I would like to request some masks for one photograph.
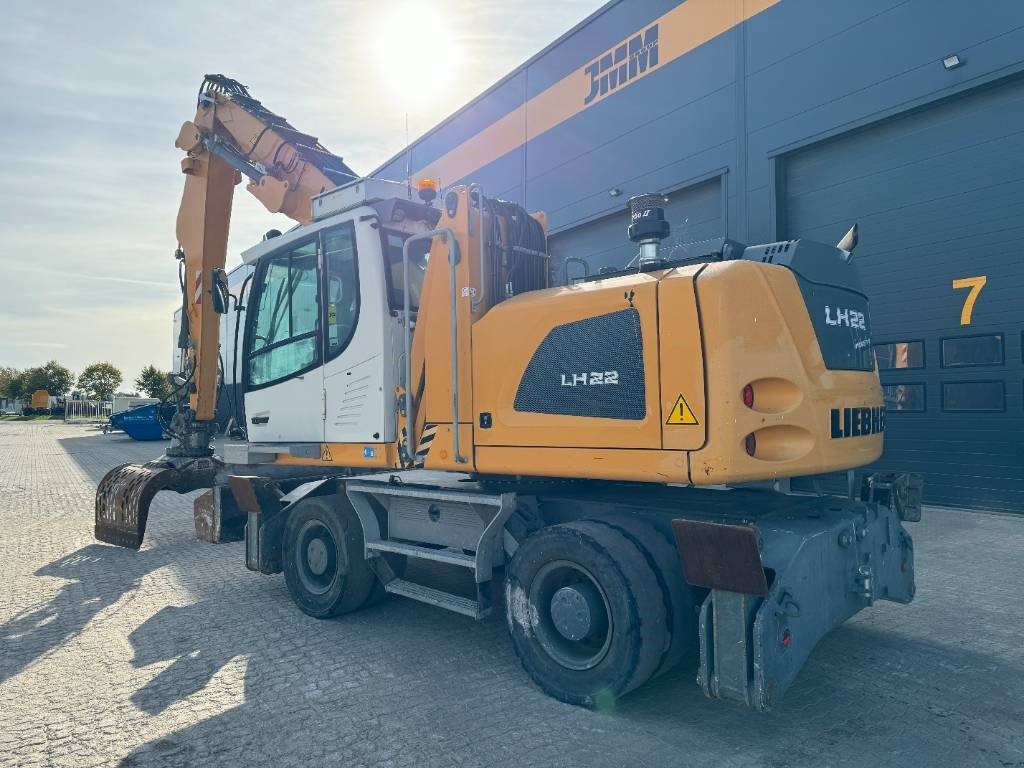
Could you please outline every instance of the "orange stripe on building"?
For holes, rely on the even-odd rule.
[[[442,185],[458,181],[552,129],[591,106],[623,90],[630,85],[781,1],[779,0],[687,0],[660,17],[646,24],[609,49],[591,56],[580,68],[524,103],[416,173],[413,177],[439,179]],[[613,56],[632,40],[654,27],[658,26],[658,64],[636,72],[627,82],[585,101],[591,89],[592,73],[587,68],[604,57]]]

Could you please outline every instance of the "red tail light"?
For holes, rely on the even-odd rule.
[[[752,409],[754,404],[754,391],[752,385],[748,384],[743,388],[742,395],[743,402],[745,406]]]

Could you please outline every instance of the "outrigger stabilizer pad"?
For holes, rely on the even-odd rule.
[[[197,458],[176,464],[173,460],[163,457],[145,464],[124,464],[114,468],[103,477],[97,489],[95,508],[95,539],[106,543],[138,550],[142,544],[147,522],[150,504],[158,491],[171,490],[181,494],[213,486],[217,473],[223,465],[215,458]]]

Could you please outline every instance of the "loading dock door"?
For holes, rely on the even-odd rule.
[[[855,220],[860,223],[860,243],[855,254],[871,303],[875,347],[889,411],[885,453],[878,467],[924,472],[926,503],[1024,512],[1024,436],[1022,340],[1024,317],[1024,80],[1014,79],[809,147],[782,159],[783,236],[836,242]]]

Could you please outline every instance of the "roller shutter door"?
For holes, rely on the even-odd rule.
[[[1024,314],[1024,81],[1016,79],[987,87],[782,157],[781,194],[785,236],[836,242],[854,221],[860,222],[861,240],[855,254],[871,301],[874,341],[889,411],[885,453],[878,468],[919,471],[925,474],[925,501],[933,504],[1022,512],[1024,508],[1024,365],[1021,358]]]

